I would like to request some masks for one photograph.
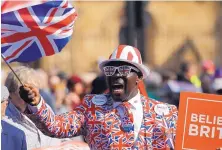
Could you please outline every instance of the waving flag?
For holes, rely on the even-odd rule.
[[[49,1],[44,3],[32,6],[27,7],[9,12],[1,14],[1,48],[1,52],[3,56],[7,62],[15,62],[13,61],[22,62],[28,62],[36,60],[44,56],[49,56],[54,54],[60,52],[67,43],[72,35],[74,22],[77,16],[74,8],[66,1]]]
[[[27,7],[32,6],[43,3],[47,1],[50,1],[48,0],[41,0],[35,1],[37,0],[31,1],[19,1],[5,0],[1,0],[1,13],[5,13],[16,10]]]

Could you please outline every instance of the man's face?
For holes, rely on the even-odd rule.
[[[110,93],[112,97],[115,101],[126,101],[130,99],[136,95],[138,91],[137,83],[136,83],[138,79],[138,76],[135,70],[133,69],[131,69],[130,73],[126,76],[121,74],[118,70],[117,68],[112,76],[108,76],[106,77],[108,86],[110,91]],[[106,65],[107,66],[115,66],[113,67],[126,66],[124,65],[132,67],[135,67],[130,64],[125,62],[111,62]]]

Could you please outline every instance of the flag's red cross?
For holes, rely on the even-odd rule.
[[[36,22],[27,8],[25,8],[23,9],[18,10],[18,14],[22,17],[21,18],[30,30],[29,32],[24,32],[16,33],[6,37],[4,37],[0,40],[2,40],[2,44],[7,43],[11,43],[26,39],[27,38],[32,37],[36,37],[41,44],[46,56],[48,56],[54,54],[54,49],[52,45],[46,36],[52,34],[58,30],[58,29],[63,27],[65,23],[66,24],[69,24],[77,15],[77,13],[72,13],[67,17],[64,19],[60,21],[45,27],[41,29]],[[6,61],[14,57],[25,47],[33,40],[28,40],[30,41],[27,41],[20,47],[16,50],[14,52],[11,56],[5,57]],[[51,21],[51,20],[53,16],[52,15],[54,15],[57,8],[53,8],[56,10],[51,12],[53,13],[49,14],[51,15],[48,20],[47,21],[47,22]]]

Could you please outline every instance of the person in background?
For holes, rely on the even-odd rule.
[[[202,92],[201,86],[201,82],[197,76],[196,73],[196,68],[193,63],[187,62],[185,61],[180,64],[180,69],[179,73],[177,77],[178,84],[179,84],[178,86],[180,87],[180,91],[184,91],[197,92]]]
[[[60,78],[56,75],[49,75],[49,87],[51,91],[51,93],[53,93],[55,95],[56,88],[60,82]]]
[[[72,100],[69,99],[71,98],[66,96],[63,100],[62,103],[59,107],[58,109],[57,107],[56,114],[61,114],[72,111],[73,109],[73,104]]]
[[[166,103],[172,104],[178,107],[177,108],[179,107],[179,101],[180,91],[180,87],[178,83],[178,81],[176,81],[176,74],[173,72],[168,70],[164,70],[162,73],[162,77],[163,81],[162,85],[159,91],[160,91],[159,94],[160,92],[161,101],[165,102]]]
[[[93,80],[92,85],[92,89],[91,94],[101,94],[105,93],[108,89],[107,82],[106,84],[106,79],[104,75],[100,75],[102,76],[99,76],[95,79]]]
[[[66,91],[63,85],[62,83],[61,85],[61,79],[56,75],[58,74],[53,74],[49,76],[49,84],[50,90],[52,94],[55,99],[56,103],[56,111],[61,107],[63,100],[66,94]]]
[[[19,88],[21,85],[20,83],[13,73],[14,72],[10,72],[7,77],[5,83],[5,85],[8,89],[10,95],[8,104],[6,108],[5,116],[2,119],[2,131],[3,129],[5,135],[9,135],[1,137],[4,138],[2,144],[3,149],[11,150],[11,148],[7,148],[13,146],[14,146],[15,150],[26,149],[30,149],[37,148],[45,146],[51,146],[55,145],[60,144],[61,140],[44,135],[44,134],[50,135],[46,132],[43,134],[38,128],[42,129],[42,131],[46,131],[44,125],[40,123],[40,121],[34,116],[36,115],[32,115],[27,106],[27,103],[24,102],[19,95]],[[39,88],[40,81],[37,72],[33,69],[24,66],[20,66],[14,70],[17,75],[23,84],[27,83]],[[21,136],[19,136],[19,144],[18,142],[13,140],[13,136],[17,136],[17,132],[22,132]],[[32,123],[31,119],[36,121],[36,123]],[[52,111],[51,109],[50,107],[50,111]]]
[[[144,80],[144,81],[146,88],[147,93],[150,99],[151,98],[156,100],[160,100],[159,89],[161,87],[162,79],[161,75],[158,72],[152,71],[149,76],[145,79]]]
[[[222,67],[221,67],[217,69],[216,69],[213,82],[213,88],[215,92],[215,94],[222,95]]]
[[[60,87],[62,91],[63,90],[66,92],[64,93],[68,93],[68,90],[66,84],[67,86],[67,82],[68,78],[66,73],[62,71],[59,71],[57,75],[60,79],[59,89]]]
[[[65,96],[66,101],[70,101],[72,105],[72,110],[74,110],[81,102],[85,94],[84,84],[81,78],[75,75],[74,75],[70,77],[67,82],[67,87],[69,92],[68,93],[66,97]]]
[[[27,150],[25,135],[23,131],[17,128],[14,128],[14,126],[2,120],[1,121],[1,150]],[[9,92],[7,88],[8,87],[2,86],[1,89],[1,117],[2,119],[5,115],[6,108],[8,104]],[[12,141],[14,142],[9,142]],[[5,130],[6,129],[8,130]]]
[[[82,81],[84,84],[84,94],[82,94],[82,97],[85,96],[86,92],[87,94],[91,93],[92,88],[92,84],[93,80],[95,80],[97,76],[98,76],[96,72],[92,71],[88,71],[90,72],[85,72],[80,74],[79,76],[81,77]]]
[[[215,70],[215,66],[213,62],[214,61],[208,60],[207,60],[203,62],[202,65],[202,72],[200,78],[201,82],[201,86],[204,93],[213,93],[212,85],[213,81],[213,78]]]
[[[38,74],[39,78],[41,82],[40,87],[40,93],[46,102],[52,109],[55,113],[56,111],[56,103],[55,98],[51,92],[49,86],[48,75],[44,70],[40,69],[36,70]]]
[[[91,149],[103,150],[106,149],[150,149],[174,149],[174,144],[176,129],[176,125],[178,114],[177,110],[175,106],[159,102],[144,96],[141,94],[138,86],[140,82],[150,74],[149,68],[142,64],[141,54],[137,48],[127,45],[120,45],[112,54],[109,59],[102,62],[99,67],[106,77],[109,90],[109,94],[101,94],[95,95],[91,94],[86,96],[80,105],[73,111],[60,115],[55,115],[45,103],[38,91],[38,89],[29,84],[20,87],[20,95],[24,101],[28,103],[32,111],[47,127],[49,132],[55,136],[60,138],[71,137],[81,134],[84,134],[81,129],[84,129],[86,140]]]
[[[65,72],[61,71],[59,71],[56,75],[58,78],[59,76],[59,80],[58,84],[56,84],[55,91],[56,101],[56,105],[58,109],[62,104],[63,102],[63,100],[68,92],[67,87],[66,89],[67,80],[67,76]]]

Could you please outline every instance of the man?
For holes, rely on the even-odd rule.
[[[202,92],[201,86],[201,82],[199,78],[197,77],[196,73],[197,69],[196,71],[196,67],[193,63],[186,61],[185,61],[180,64],[180,71],[177,77],[177,79],[182,85],[181,87],[183,91],[189,91],[198,92]]]
[[[212,60],[207,60],[203,62],[202,65],[202,72],[200,77],[202,90],[203,90],[203,93],[213,93],[212,85],[213,81],[213,76],[215,72],[215,66]]]
[[[53,135],[57,137],[71,137],[82,133],[83,128],[86,132],[85,137],[91,149],[99,149],[103,150],[108,149],[145,149],[149,150],[160,149],[170,149],[174,148],[174,142],[177,117],[177,111],[175,106],[165,104],[147,98],[140,94],[138,87],[139,82],[149,75],[150,71],[142,62],[140,52],[135,47],[124,45],[120,45],[113,53],[110,57],[110,59],[102,62],[99,66],[107,78],[107,81],[110,93],[97,95],[87,95],[80,106],[74,111],[58,116],[54,114],[41,98],[39,94],[38,89],[27,84],[23,87],[20,88],[20,96],[29,104],[31,111],[40,118],[41,122],[45,124]]]
[[[23,130],[17,129],[15,130],[12,125],[9,124],[9,123],[2,121],[1,122],[1,149],[4,150],[26,150],[27,148],[26,146],[24,132],[21,131]],[[8,91],[7,87],[3,86],[1,88],[1,117],[2,119],[5,115],[6,108],[8,104],[9,91]],[[6,129],[8,130],[3,130]],[[12,141],[14,142],[9,142]]]
[[[35,115],[30,114],[29,110],[27,108],[27,104],[21,99],[19,95],[19,91],[20,83],[12,72],[10,72],[7,77],[4,85],[8,88],[9,94],[8,104],[6,108],[5,116],[1,119],[2,131],[2,150],[18,150],[22,149],[23,150],[37,148],[44,146],[50,146],[57,145],[61,143],[61,139],[56,139],[45,135],[38,129],[44,127],[40,122],[35,124],[29,118],[36,119]],[[17,75],[22,83],[27,83],[39,87],[39,78],[37,72],[33,69],[27,67],[21,66],[14,70]]]

